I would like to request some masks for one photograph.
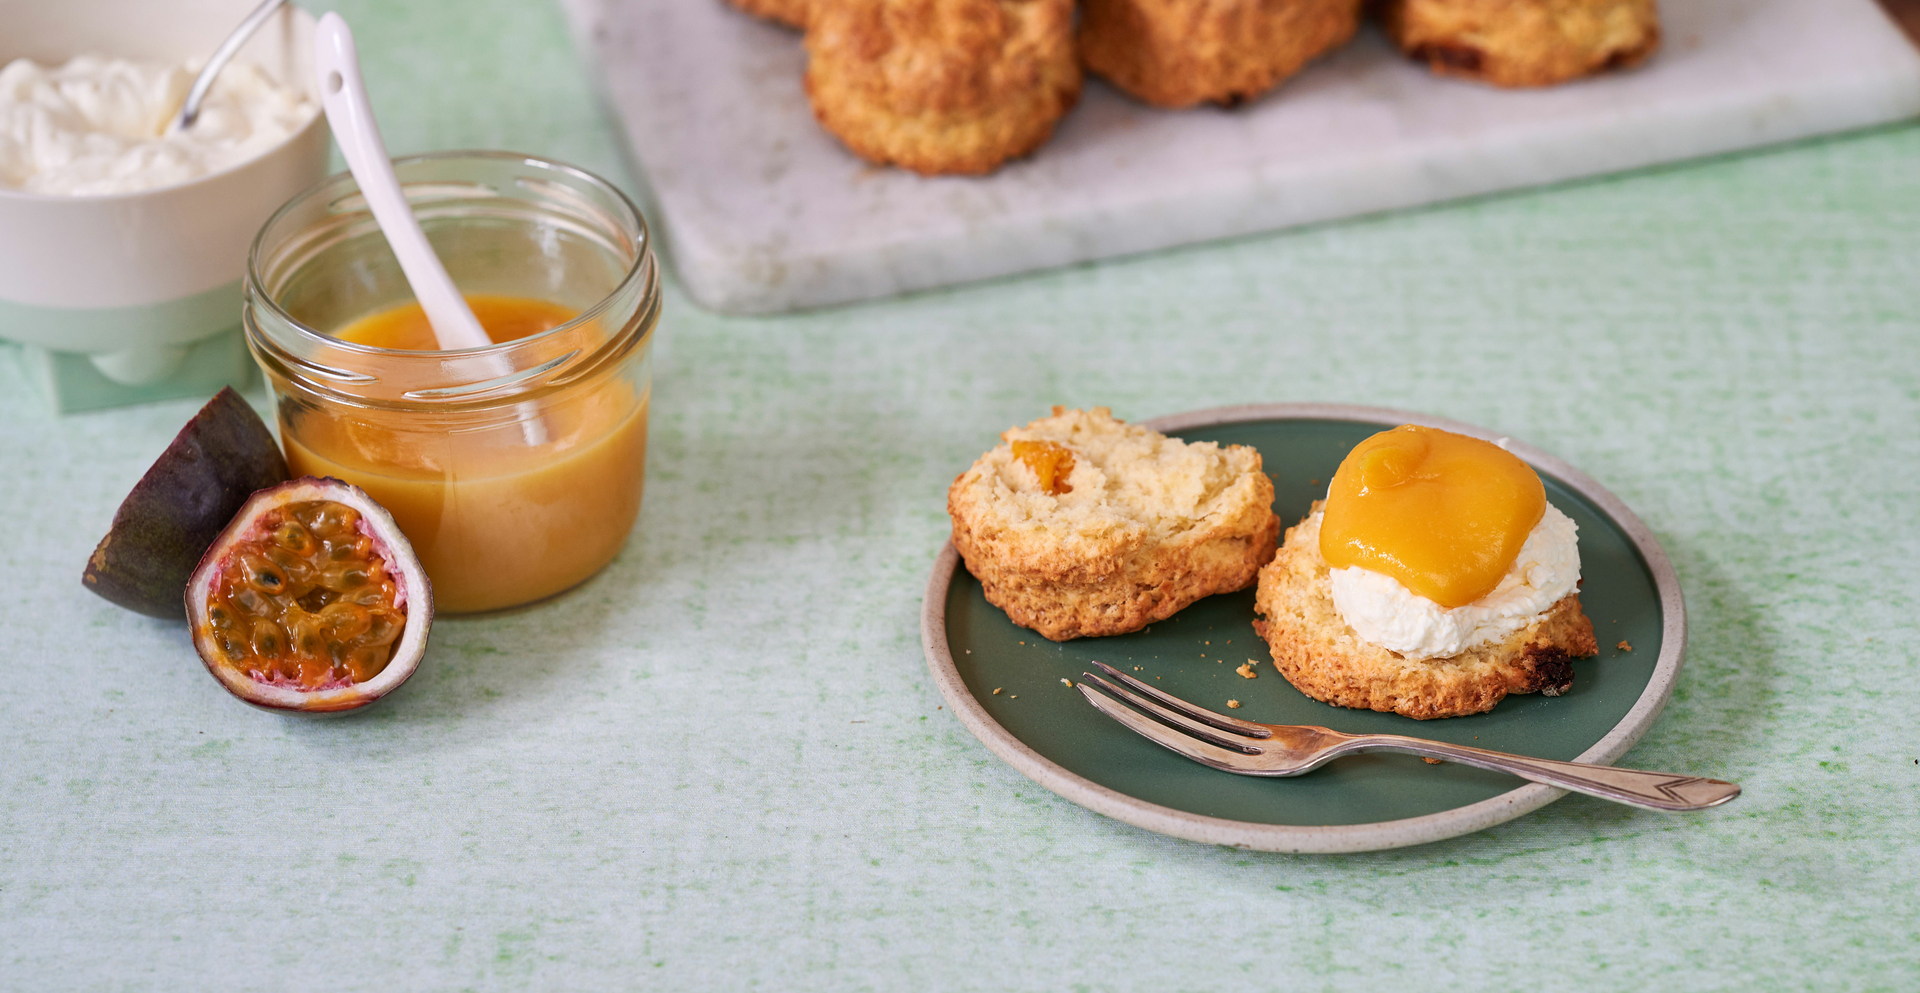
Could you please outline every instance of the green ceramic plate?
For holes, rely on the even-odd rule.
[[[1339,852],[1399,847],[1465,834],[1524,814],[1562,796],[1564,791],[1454,764],[1428,765],[1416,757],[1384,754],[1349,756],[1299,778],[1245,778],[1206,768],[1160,748],[1097,712],[1062,680],[1078,681],[1091,659],[1107,662],[1203,706],[1225,711],[1230,698],[1243,702],[1233,715],[1265,723],[1315,724],[1349,732],[1392,732],[1556,759],[1611,764],[1639,739],[1669,697],[1684,652],[1685,616],[1676,578],[1664,553],[1640,520],[1596,482],[1557,459],[1521,443],[1508,447],[1541,472],[1549,500],[1578,524],[1583,576],[1582,601],[1603,646],[1599,657],[1577,661],[1575,687],[1562,697],[1512,696],[1484,715],[1429,721],[1329,706],[1303,696],[1274,671],[1265,645],[1251,630],[1253,590],[1211,597],[1139,633],[1055,644],[1013,624],[987,601],[949,542],[936,563],[923,610],[923,642],[933,676],[954,713],[988,748],[1051,791],[1096,811],[1143,828],[1183,838],[1260,850]],[[1353,444],[1386,427],[1416,422],[1489,439],[1502,436],[1471,426],[1408,412],[1330,405],[1260,405],[1196,412],[1147,423],[1183,439],[1252,445],[1260,451],[1276,489],[1275,509],[1288,526],[1302,518]],[[1258,678],[1245,680],[1234,669],[1253,659]]]

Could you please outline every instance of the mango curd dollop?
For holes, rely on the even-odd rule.
[[[1369,437],[1352,450],[1337,470],[1328,492],[1320,534],[1321,554],[1333,569],[1357,567],[1391,577],[1412,592],[1447,608],[1465,607],[1493,591],[1513,565],[1530,533],[1542,520],[1547,507],[1543,485],[1537,473],[1522,460],[1492,443],[1433,428],[1407,424]]]

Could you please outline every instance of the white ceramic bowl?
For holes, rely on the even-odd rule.
[[[46,196],[0,188],[0,337],[59,351],[87,353],[109,379],[132,386],[170,376],[192,343],[237,326],[247,251],[258,229],[280,205],[327,174],[328,134],[310,78],[313,17],[289,4],[258,30],[236,59],[254,63],[284,85],[298,85],[314,99],[315,116],[287,141],[256,158],[190,182],[127,194],[82,197]],[[0,65],[20,56],[55,65],[85,52],[176,63],[207,57],[258,0],[0,0]]]

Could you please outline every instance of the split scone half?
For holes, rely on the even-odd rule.
[[[1321,551],[1320,538],[1324,501],[1319,501],[1305,520],[1287,530],[1283,546],[1259,574],[1255,629],[1267,641],[1276,669],[1306,696],[1338,706],[1389,712],[1421,720],[1487,712],[1508,695],[1538,692],[1555,697],[1571,687],[1574,674],[1570,659],[1599,652],[1591,622],[1583,613],[1577,592],[1568,592],[1539,612],[1501,614],[1496,603],[1482,620],[1499,633],[1491,640],[1436,657],[1408,648],[1404,655],[1359,634],[1336,604],[1332,570]],[[1549,506],[1546,520],[1522,549],[1517,566],[1489,598],[1497,597],[1526,581],[1539,553],[1531,543],[1550,529],[1562,529],[1570,541],[1572,523]],[[1382,641],[1431,641],[1432,616],[1391,619],[1387,628],[1368,631]],[[1375,592],[1360,588],[1359,598]]]
[[[1231,105],[1256,97],[1300,70],[1308,61],[1349,41],[1359,25],[1363,0],[1083,0],[1079,38],[1081,58],[1087,68],[1143,102],[1160,107],[1183,108],[1207,101]]]
[[[986,598],[1017,623],[1055,641],[1136,631],[1209,595],[1246,588],[1275,550],[1280,524],[1270,507],[1275,493],[1256,449],[1205,442],[1188,443],[1113,418],[1109,409],[1068,410],[1055,406],[1052,416],[1002,433],[1003,444],[984,455],[952,483],[947,496],[954,543],[970,572],[982,582]]]
[[[809,58],[804,84],[818,122],[857,155],[874,163],[895,165],[924,174],[984,174],[1041,146],[1078,98],[1082,79],[1072,40],[1073,0],[822,0],[810,8],[805,43]]]
[[[1405,53],[1425,63],[1436,73],[1467,78],[1505,87],[1533,87],[1553,85],[1606,70],[1636,66],[1657,50],[1661,37],[1656,0],[1384,0],[1379,15],[1387,35]]]

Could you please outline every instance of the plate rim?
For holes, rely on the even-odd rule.
[[[1567,794],[1563,789],[1530,783],[1483,801],[1417,817],[1360,824],[1312,826],[1264,824],[1202,815],[1151,803],[1091,781],[1047,759],[996,722],[970,692],[958,672],[947,641],[945,600],[961,562],[950,537],[936,558],[922,605],[922,648],[935,685],[956,717],[989,751],[1050,792],[1087,809],[1139,828],[1180,839],[1255,851],[1330,854],[1374,851],[1423,844],[1472,833],[1529,813]],[[1289,419],[1359,422],[1384,425],[1419,424],[1493,441],[1507,440],[1508,449],[1598,506],[1624,532],[1651,572],[1662,613],[1662,648],[1646,687],[1626,714],[1609,732],[1576,757],[1576,761],[1610,765],[1631,749],[1649,729],[1672,694],[1685,653],[1688,620],[1678,578],[1667,554],[1644,522],[1602,484],[1558,457],[1508,435],[1456,420],[1392,408],[1330,403],[1266,403],[1224,406],[1167,415],[1138,423],[1164,433],[1254,421]]]

